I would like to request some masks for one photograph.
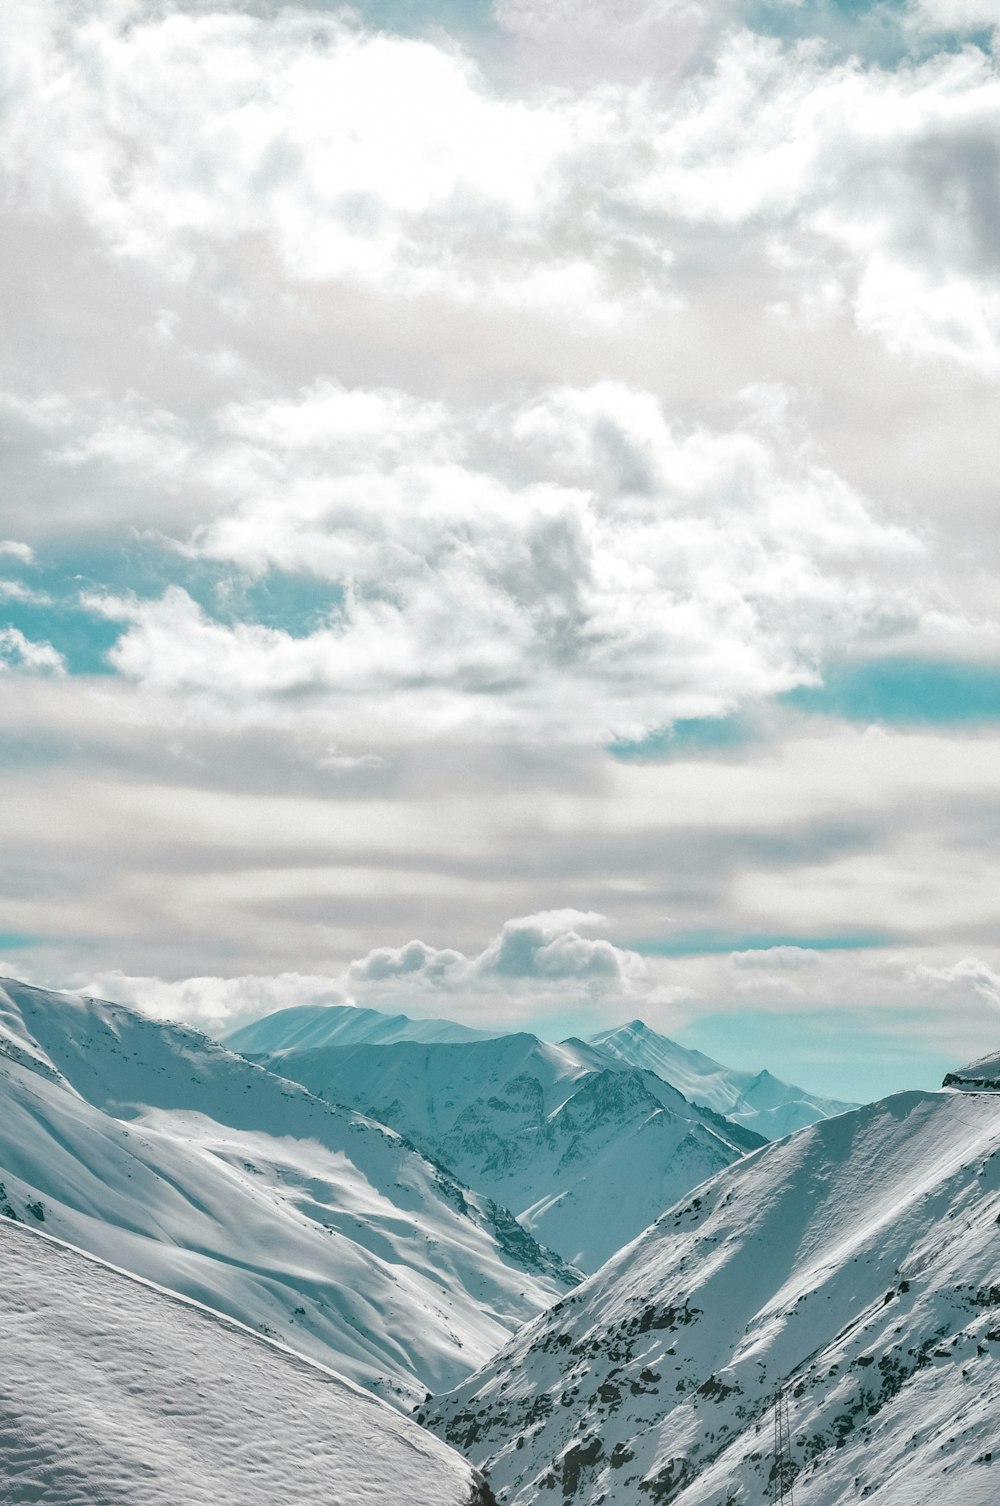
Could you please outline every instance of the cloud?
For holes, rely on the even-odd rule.
[[[30,546],[24,543],[12,540],[0,540],[0,555],[15,559],[24,564],[32,564],[34,560],[34,553]]]
[[[17,627],[0,627],[0,672],[15,670],[30,674],[65,674],[65,662],[57,650],[50,643],[30,641]]]
[[[955,31],[992,30],[1000,26],[1000,20],[994,0],[910,0],[909,18],[914,28],[940,32]]]
[[[158,1018],[188,1022],[210,1032],[223,1032],[241,1022],[286,1008],[307,1004],[329,1005],[347,1002],[332,978],[286,973],[274,976],[193,977],[171,982],[157,977],[129,976],[116,969],[91,974],[72,991],[125,1004]]]
[[[968,956],[995,970],[988,900],[997,858],[994,728],[956,719],[927,735],[847,727],[846,679],[888,695],[880,664],[1000,663],[995,506],[998,442],[997,73],[983,38],[931,29],[984,20],[979,4],[927,0],[873,62],[847,15],[830,46],[753,34],[754,8],[697,0],[505,0],[488,26],[403,38],[327,8],[132,0],[14,0],[0,9],[3,314],[0,408],[9,575],[7,598],[4,839],[4,921],[39,974],[56,981],[116,969],[141,979],[305,974],[349,995],[523,1021],[646,1013],[667,1030],[728,1011],[868,1009],[925,1033],[952,1015],[979,1028],[988,1003],[965,979],[913,981]],[[641,973],[628,938],[800,937],[795,953],[760,947],[759,958],[645,957]],[[825,937],[879,933],[896,945],[807,961]],[[802,5],[778,18],[805,32],[822,30],[833,12]],[[611,760],[604,747],[632,741],[673,759]],[[703,755],[720,716],[747,733]],[[909,699],[927,709],[927,677]]]
[[[176,284],[209,279],[240,240],[263,240],[292,284],[342,282],[405,297],[492,304],[616,329],[699,294],[698,266],[709,243],[723,283],[754,293],[793,320],[851,309],[859,328],[901,354],[947,358],[990,377],[1000,373],[1000,314],[993,275],[996,226],[990,191],[1000,92],[990,58],[976,50],[902,61],[893,71],[830,58],[812,44],[784,44],[740,28],[718,29],[727,7],[637,1],[611,9],[506,0],[500,21],[549,58],[567,58],[573,82],[556,91],[515,76],[503,90],[459,46],[375,33],[328,14],[163,13],[152,6],[119,7],[91,0],[78,24],[65,26],[57,3],[5,6],[3,46],[14,78],[0,125],[12,204],[24,213],[80,215],[117,256],[148,265]],[[924,12],[970,25],[980,18],[979,0],[952,0]],[[670,90],[650,88],[651,58],[663,54],[680,75]],[[599,81],[574,65],[566,39],[604,65]],[[629,65],[616,70],[610,33]]]
[[[510,919],[482,951],[470,957],[454,949],[434,949],[417,940],[399,948],[378,948],[351,964],[344,977],[360,1002],[401,997],[423,1001],[437,993],[467,1002],[481,996],[498,1002],[507,993],[534,998],[537,1005],[549,1007],[561,997],[576,1005],[587,997],[628,994],[647,975],[644,959],[607,941],[584,936],[579,928],[601,923],[603,916],[567,909]]]
[[[1000,1007],[1000,972],[980,959],[965,958],[947,967],[918,966],[913,973],[918,982],[952,992],[966,990],[995,1006]]]
[[[608,381],[586,388],[559,388],[525,402],[461,408],[417,399],[397,390],[350,391],[323,382],[290,399],[228,406],[214,435],[185,436],[171,487],[188,498],[202,491],[209,519],[176,543],[183,557],[263,579],[273,570],[328,582],[337,599],[311,633],[214,617],[179,584],[158,597],[90,593],[89,609],[125,626],[108,656],[117,672],[148,694],[191,700],[192,714],[271,715],[303,702],[324,708],[334,737],[365,699],[374,739],[388,723],[408,727],[416,738],[461,729],[520,738],[591,742],[643,737],[679,718],[717,715],[815,680],[819,663],[869,640],[916,633],[933,611],[945,622],[962,615],[927,575],[924,545],[837,476],[791,427],[782,406],[759,392],[747,395],[742,426],[726,430],[676,422],[653,394]]]

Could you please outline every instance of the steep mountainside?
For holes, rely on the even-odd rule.
[[[856,1105],[816,1096],[778,1079],[765,1070],[755,1074],[727,1068],[702,1053],[688,1049],[648,1028],[640,1019],[626,1025],[589,1037],[588,1044],[603,1054],[631,1066],[651,1070],[678,1089],[689,1101],[709,1108],[769,1139],[776,1139],[848,1109]]]
[[[214,1314],[153,1288],[56,1241],[0,1218],[0,1264],[5,1362],[0,1368],[0,1499],[8,1506],[179,1506],[265,1506],[294,1500],[298,1506],[474,1506],[489,1499],[467,1464],[437,1440],[352,1384]]]
[[[288,1050],[313,1049],[329,1045],[386,1044],[404,1040],[431,1042],[458,1042],[490,1038],[491,1032],[480,1031],[448,1020],[412,1019],[403,1014],[390,1015],[368,1008],[341,1005],[321,1006],[304,1005],[281,1010],[227,1033],[222,1039],[230,1049],[252,1057],[281,1054]]]
[[[142,1276],[212,1306],[408,1406],[428,1390],[453,1384],[490,1356],[512,1332],[575,1281],[554,1256],[541,1251],[505,1210],[466,1190],[386,1127],[327,1103],[210,1042],[196,1031],[154,1021],[120,1006],[56,995],[8,981],[0,990],[0,1209]]]
[[[684,1192],[761,1143],[759,1137],[691,1104],[654,1074],[609,1064],[583,1042],[568,1041],[556,1046],[524,1034],[458,1045],[407,1042],[287,1052],[271,1064],[317,1094],[359,1109],[396,1128],[478,1190],[509,1207],[535,1237],[580,1268],[592,1270],[647,1225]]]
[[[910,1092],[823,1122],[743,1159],[669,1212],[586,1283],[528,1326],[479,1374],[433,1404],[429,1423],[476,1462],[490,1467],[494,1489],[507,1506],[554,1499],[589,1506],[762,1506],[775,1476],[772,1399],[780,1386],[787,1401],[790,1443],[781,1465],[799,1506],[835,1506],[869,1498],[884,1506],[986,1506],[996,1500],[1000,1443],[1000,1095]]]

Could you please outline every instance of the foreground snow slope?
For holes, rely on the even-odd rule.
[[[896,1506],[994,1506],[1000,1466],[1000,1095],[911,1092],[825,1121],[744,1159],[701,1188],[516,1338],[479,1374],[433,1404],[430,1423],[475,1462],[489,1466],[495,1491],[507,1506],[551,1499],[595,1506],[759,1506],[769,1498],[773,1462],[771,1396],[781,1385],[789,1404],[796,1506],[839,1506],[862,1498]]]
[[[703,1054],[683,1047],[650,1029],[639,1019],[626,1025],[591,1036],[587,1043],[607,1056],[631,1066],[651,1070],[678,1089],[689,1101],[709,1108],[769,1139],[776,1139],[822,1119],[842,1112],[854,1105],[813,1095],[798,1087],[781,1081],[765,1070],[755,1074],[726,1067]]]
[[[574,1280],[545,1255],[506,1213],[464,1189],[390,1130],[320,1100],[217,1046],[194,1030],[151,1020],[121,1006],[47,993],[8,981],[0,989],[0,1208],[142,1276],[205,1303],[306,1353],[408,1407],[427,1391],[456,1383]]]
[[[433,1019],[413,1019],[403,1014],[390,1015],[368,1008],[343,1005],[304,1005],[284,1009],[240,1027],[223,1036],[223,1041],[231,1049],[253,1057],[280,1054],[287,1050],[312,1049],[330,1045],[387,1044],[403,1040],[454,1042],[489,1038],[490,1033],[445,1020]]]
[[[300,1506],[471,1506],[486,1499],[469,1466],[450,1449],[347,1381],[213,1314],[142,1283],[57,1242],[0,1218],[0,1282],[5,1360],[0,1369],[0,1500],[7,1506],[44,1502],[49,1506],[266,1506],[292,1500]]]
[[[399,1130],[469,1184],[512,1209],[526,1230],[580,1268],[592,1271],[686,1191],[761,1143],[759,1138],[693,1105],[653,1074],[608,1063],[582,1042],[546,1043],[527,1033],[457,1045],[408,1042],[285,1052],[269,1063],[318,1094],[361,1110]]]

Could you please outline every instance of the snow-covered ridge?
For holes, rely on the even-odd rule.
[[[330,1046],[314,1050],[286,1050],[266,1063],[327,1099],[352,1106],[397,1129],[468,1184],[511,1209],[525,1229],[576,1266],[592,1271],[694,1185],[762,1143],[760,1137],[694,1105],[654,1074],[606,1057],[580,1040],[553,1045],[526,1033],[459,1044],[404,1042],[383,1045]]]
[[[1000,1092],[1000,1051],[983,1057],[965,1067],[946,1074],[943,1087],[975,1092]]]
[[[138,1280],[57,1241],[0,1218],[0,1263],[5,1361],[0,1368],[0,1497],[6,1506],[80,1506],[265,1506],[292,1500],[301,1506],[488,1506],[490,1492],[456,1453],[350,1382],[210,1312]]]
[[[788,1402],[791,1447],[782,1467],[795,1482],[795,1506],[838,1506],[861,1498],[886,1506],[993,1506],[1000,1455],[1000,1095],[911,1092],[829,1119],[747,1157],[699,1188],[580,1287],[523,1330],[486,1368],[430,1407],[429,1424],[489,1471],[504,1506],[555,1500],[596,1506],[764,1506],[774,1478],[771,1401],[780,1387]]]
[[[777,1139],[820,1120],[845,1111],[855,1105],[818,1096],[784,1082],[765,1070],[755,1073],[728,1068],[700,1052],[686,1048],[651,1029],[640,1020],[634,1020],[623,1026],[588,1037],[588,1044],[605,1055],[633,1066],[652,1070],[684,1094],[691,1102],[711,1109],[769,1139]]]
[[[388,1044],[404,1040],[431,1042],[456,1042],[490,1038],[492,1033],[441,1019],[413,1019],[401,1013],[392,1016],[370,1008],[342,1005],[302,1005],[280,1010],[226,1033],[221,1039],[231,1049],[251,1057],[282,1054],[285,1050],[303,1050],[335,1045]]]
[[[148,1019],[123,1006],[45,992],[8,980],[0,987],[0,1210],[271,1335],[406,1407],[430,1390],[453,1384],[492,1354],[514,1330],[573,1284],[575,1277],[486,1198],[470,1192],[390,1129],[326,1102],[215,1044],[195,1030]]]
[[[775,1139],[856,1105],[819,1096],[776,1078],[766,1070],[755,1073],[728,1068],[700,1052],[686,1048],[651,1029],[639,1019],[596,1034],[584,1041],[568,1040],[561,1044],[574,1052],[590,1051],[589,1067],[625,1067],[652,1072],[681,1093],[691,1103],[710,1110],[766,1139]],[[328,1047],[392,1045],[404,1041],[453,1044],[505,1038],[503,1031],[482,1031],[441,1019],[412,1019],[403,1014],[388,1015],[374,1009],[341,1005],[322,1006],[310,1005],[284,1009],[223,1035],[225,1045],[254,1059],[278,1059],[288,1054]]]

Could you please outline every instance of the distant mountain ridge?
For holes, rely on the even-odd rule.
[[[997,1226],[1000,1221],[1000,1094],[979,1064],[964,1071],[994,1091],[906,1092],[818,1123],[741,1160],[685,1198],[585,1283],[523,1329],[482,1371],[425,1409],[427,1423],[485,1468],[504,1506],[556,1501],[575,1506],[765,1506],[780,1475],[802,1506],[839,1506],[868,1499],[880,1506],[994,1506],[1000,1446],[1000,1293]],[[787,1442],[776,1454],[772,1413],[780,1390],[788,1416]]]
[[[302,1005],[284,1009],[223,1034],[222,1040],[230,1049],[249,1056],[279,1055],[287,1051],[313,1049],[330,1045],[389,1044],[404,1040],[431,1042],[458,1042],[493,1038],[495,1033],[476,1029],[443,1019],[413,1019],[401,1013],[392,1015],[359,1006],[331,1005]]]
[[[651,1029],[639,1019],[625,1025],[588,1037],[588,1044],[605,1054],[634,1066],[651,1070],[682,1092],[691,1102],[707,1107],[769,1139],[776,1139],[858,1105],[817,1096],[778,1079],[766,1070],[754,1073],[730,1069],[700,1052],[686,1048]]]
[[[468,1190],[390,1129],[328,1102],[224,1049],[194,1029],[153,1020],[123,1006],[51,993],[6,979],[0,992],[0,1211],[233,1317],[332,1367],[403,1406],[473,1370],[515,1330],[578,1279],[556,1256],[541,1249],[505,1209]]]
[[[329,1101],[346,1104],[394,1127],[470,1185],[511,1209],[525,1229],[573,1264],[590,1271],[637,1234],[681,1194],[763,1142],[752,1132],[693,1104],[652,1072],[627,1066],[578,1040],[552,1044],[523,1033],[457,1044],[409,1041],[282,1051],[264,1062]]]
[[[680,1092],[689,1102],[713,1111],[767,1139],[775,1139],[858,1105],[817,1095],[776,1078],[767,1070],[752,1072],[729,1068],[696,1050],[682,1046],[638,1020],[600,1032],[579,1041],[574,1038],[562,1043],[576,1050],[586,1046],[603,1057],[608,1065],[621,1065],[651,1071]],[[222,1035],[227,1047],[256,1059],[329,1046],[395,1044],[405,1040],[432,1043],[455,1043],[503,1038],[509,1032],[478,1030],[442,1019],[423,1020],[351,1005],[309,1005],[283,1009]]]

